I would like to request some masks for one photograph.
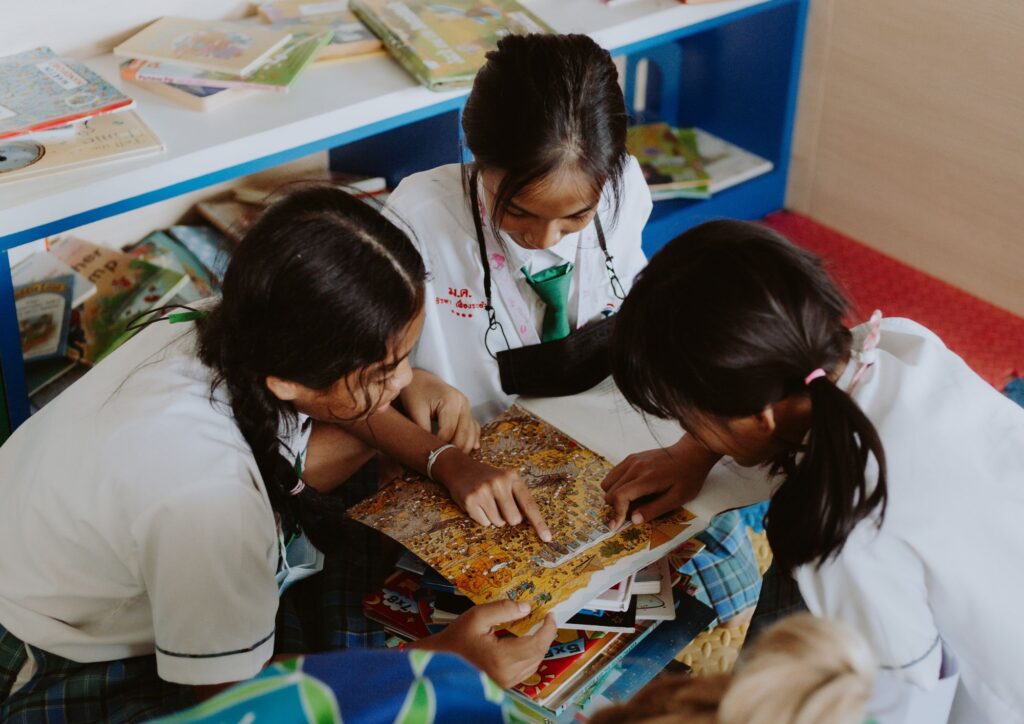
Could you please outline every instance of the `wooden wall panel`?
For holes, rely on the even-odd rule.
[[[1024,316],[1024,4],[1016,0],[973,0],[969,3],[946,3],[939,0],[813,0],[788,201],[788,206],[1005,308]]]

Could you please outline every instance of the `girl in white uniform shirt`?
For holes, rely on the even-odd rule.
[[[422,327],[424,270],[421,258],[402,232],[371,208],[335,189],[308,188],[271,207],[241,243],[225,277],[223,299],[208,309],[185,313],[185,324],[153,323],[16,431],[0,450],[0,713],[2,721],[135,721],[184,707],[213,687],[255,675],[274,653],[279,589],[317,569],[317,555],[302,569],[292,568],[294,547],[308,538],[329,557],[359,556],[367,551],[344,550],[338,498],[324,494],[341,485],[375,453],[341,427],[382,414],[412,375],[407,357]],[[533,673],[555,632],[551,620],[538,635],[506,643],[489,635],[491,624],[522,616],[514,602],[478,607],[469,619],[420,645],[458,652],[506,684]],[[410,466],[425,471],[426,451],[439,442],[430,436]]]
[[[474,156],[473,164],[443,166],[405,178],[388,200],[388,214],[407,229],[423,255],[428,271],[424,331],[413,353],[414,379],[402,396],[408,414],[425,426],[432,424],[429,408],[443,407],[435,423],[446,432],[474,428],[474,418],[485,422],[509,407],[517,395],[553,396],[573,394],[592,387],[608,375],[607,346],[616,312],[635,275],[647,262],[641,246],[642,232],[652,209],[652,199],[638,163],[626,150],[627,115],[613,60],[591,38],[582,35],[527,35],[502,38],[477,75],[461,118],[467,146]],[[760,581],[751,548],[736,512],[718,518],[704,536],[709,550],[700,560],[708,574],[720,558],[729,557],[731,570],[713,600],[723,620],[753,605]],[[448,486],[456,500],[481,524],[519,523],[518,498],[479,479]],[[680,461],[692,465],[697,483],[709,467],[705,451],[686,442],[680,446]],[[440,456],[436,469],[442,482],[470,461],[457,448]],[[446,397],[436,383],[436,377],[465,394],[470,404],[437,404]],[[489,505],[476,508],[466,499],[484,492]]]
[[[712,222],[682,234],[651,261],[623,306],[613,346],[614,377],[631,403],[650,414],[677,420],[714,453],[731,457],[742,466],[762,466],[750,475],[776,474],[778,483],[767,516],[767,534],[782,581],[792,575],[806,605],[815,614],[841,620],[864,635],[889,678],[886,689],[904,687],[904,696],[941,697],[946,686],[937,687],[944,661],[959,664],[960,686],[953,704],[953,721],[974,724],[1024,722],[1024,629],[1018,616],[1024,593],[1020,562],[1024,541],[1024,411],[977,376],[931,332],[910,320],[880,318],[848,331],[843,325],[845,301],[815,259],[765,228],[739,222]],[[641,488],[626,482],[607,491],[619,503],[667,491],[667,486]],[[762,600],[754,620],[778,601]]]

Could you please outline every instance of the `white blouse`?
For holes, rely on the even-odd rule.
[[[859,361],[872,362],[851,395],[875,426],[885,449],[888,480],[888,506],[880,529],[869,519],[857,525],[839,555],[819,566],[802,565],[794,576],[812,613],[844,621],[867,638],[883,668],[928,689],[938,680],[943,643],[959,664],[962,683],[953,712],[962,712],[960,722],[1024,722],[1024,629],[1018,613],[1024,594],[1021,558],[1024,554],[1024,411],[984,381],[927,329],[907,319],[884,319],[878,347],[863,359],[856,354],[837,385],[848,388]],[[854,349],[860,349],[868,332],[864,324],[854,330]],[[877,481],[877,465],[869,474]]]
[[[515,398],[502,391],[497,364],[484,346],[487,319],[481,259],[469,200],[464,190],[460,166],[455,163],[406,177],[388,199],[386,214],[408,232],[424,258],[428,273],[426,288],[426,317],[422,335],[412,355],[413,366],[432,372],[468,396],[475,416],[485,422],[511,405]],[[571,234],[548,250],[526,250],[502,234],[509,270],[518,270],[525,266],[532,274],[571,261],[584,268],[600,267],[601,272],[588,276],[579,269],[571,280],[568,302],[569,322],[573,329],[616,310],[621,302],[612,291],[593,222],[580,232]],[[646,261],[641,245],[642,231],[652,210],[651,196],[636,159],[631,157],[624,173],[622,198],[615,218],[610,190],[606,188],[597,207],[615,269],[626,292]],[[493,353],[505,349],[505,338],[513,349],[524,344],[498,284],[492,282],[492,302],[506,337],[493,331],[487,339]],[[514,273],[514,283],[538,336],[542,327],[544,304],[520,274]],[[491,224],[484,218],[485,234],[491,234]],[[580,284],[580,278],[596,280],[594,284]]]

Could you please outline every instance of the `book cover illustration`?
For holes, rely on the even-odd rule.
[[[351,9],[378,35],[395,58],[420,82],[435,91],[468,86],[485,59],[485,54],[496,47],[497,41],[506,34],[546,33],[552,31],[546,24],[514,0],[449,0],[445,3],[436,3],[423,0],[352,0]]]
[[[150,61],[135,59],[121,65],[120,74],[126,80],[143,83],[167,83],[176,85],[215,88],[272,90],[286,92],[291,84],[305,69],[329,39],[330,31],[317,26],[294,26],[290,40],[280,49],[270,55],[264,63],[248,76],[243,77],[236,74],[197,69],[172,62]]]
[[[220,293],[220,282],[189,249],[164,231],[155,231],[136,243],[126,248],[125,252],[135,257],[165,268],[187,275],[191,281],[191,286],[187,285],[178,294],[186,304]]]
[[[153,61],[163,61],[241,76],[247,76],[266,61],[269,56],[290,41],[290,33],[278,31],[256,24],[239,21],[213,21],[166,16],[156,21],[114,48],[114,54],[121,57]]]
[[[771,171],[774,167],[771,161],[716,136],[699,128],[679,130],[680,135],[687,131],[693,135],[701,160],[710,179],[709,191],[715,194],[742,182]]]
[[[258,9],[261,18],[275,28],[286,29],[293,24],[315,24],[331,29],[332,35],[326,46],[320,50],[317,59],[337,58],[383,51],[383,44],[348,8],[348,2],[327,2],[311,3],[292,0],[281,0],[260,5]]]
[[[526,482],[551,529],[554,541],[545,544],[526,523],[513,527],[482,527],[469,518],[454,504],[444,487],[411,473],[349,510],[351,517],[391,536],[422,559],[477,603],[507,598],[527,602],[533,610],[525,619],[508,624],[509,631],[518,635],[532,630],[553,607],[589,585],[591,577],[629,556],[664,546],[688,529],[695,516],[684,508],[660,519],[611,532],[606,524],[613,510],[605,503],[600,485],[612,465],[525,409],[514,406],[482,429],[481,447],[473,456],[494,467],[517,470]]]
[[[70,128],[34,134],[31,138],[0,141],[0,154],[5,160],[0,160],[0,183],[71,170],[85,166],[130,159],[162,152],[164,147],[161,141],[133,110],[109,115],[97,116],[78,123]]]
[[[637,617],[637,597],[630,597],[629,607],[624,611],[592,609],[583,609],[567,620],[566,626],[599,631],[614,632],[632,632],[635,628]]]
[[[603,632],[564,628],[557,631],[556,637],[535,673],[511,688],[531,699],[535,699],[559,685],[567,678],[566,674],[574,673],[581,667],[583,662],[591,658],[614,638]]]
[[[81,119],[130,107],[134,101],[80,62],[58,57],[50,48],[40,48],[0,58],[0,139],[11,138],[24,134],[53,128]]]
[[[416,640],[428,636],[430,632],[423,620],[416,597],[420,584],[417,577],[405,571],[397,571],[386,579],[381,589],[366,596],[361,603],[367,616],[402,636]]]
[[[72,307],[79,306],[96,293],[96,287],[83,276],[72,270],[69,266],[52,254],[46,251],[40,251],[27,257],[12,268],[12,280],[15,286],[23,285],[61,276],[73,276],[72,299]]]
[[[229,264],[231,255],[231,247],[227,238],[217,230],[208,226],[173,225],[167,230],[171,236],[192,254],[218,283],[222,280]]]
[[[15,287],[14,294],[22,353],[25,362],[38,361],[59,357],[65,354],[71,310],[74,279],[72,275],[64,275]]]
[[[128,323],[139,314],[164,305],[188,282],[188,276],[159,267],[121,252],[73,237],[66,237],[55,242],[50,251],[97,286],[97,294],[83,305],[80,316],[84,340],[69,344],[68,354],[88,364],[95,364],[129,338],[134,333],[127,330]]]
[[[676,613],[672,590],[674,583],[680,579],[679,574],[671,571],[667,557],[654,564],[658,571],[658,590],[653,593],[636,594],[637,620],[674,620]]]
[[[665,122],[630,127],[627,132],[627,150],[636,157],[652,193],[668,191],[679,192],[688,190],[696,197],[704,198],[708,196],[709,176],[700,157],[692,134],[680,134]]]

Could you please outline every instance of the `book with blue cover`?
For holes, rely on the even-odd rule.
[[[0,140],[45,130],[95,116],[131,107],[135,102],[81,62],[60,57],[46,46],[0,58]]]

